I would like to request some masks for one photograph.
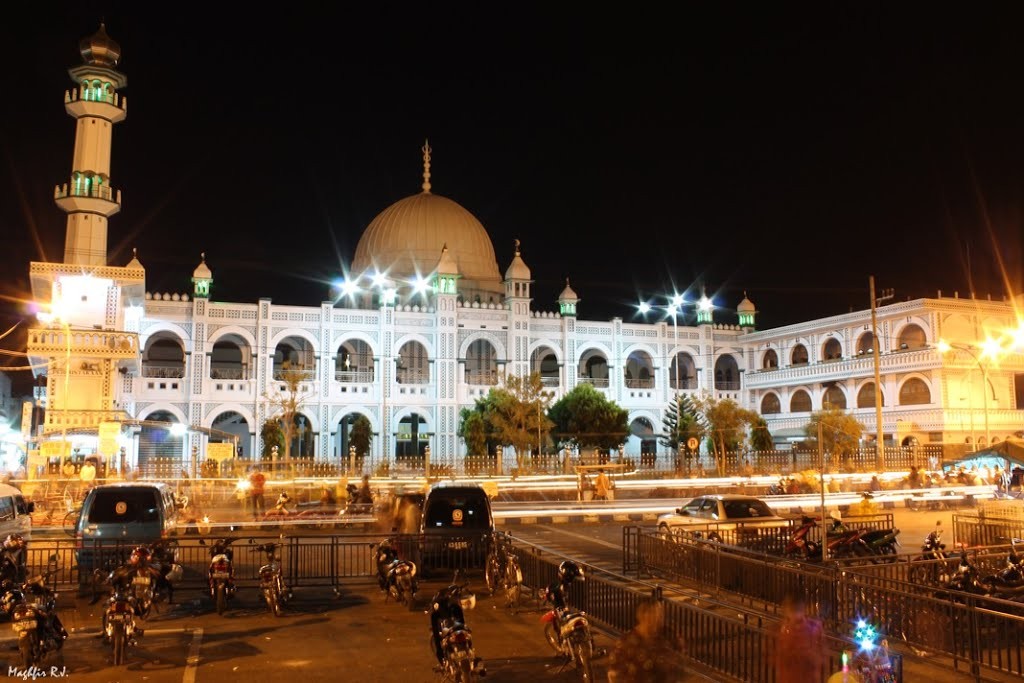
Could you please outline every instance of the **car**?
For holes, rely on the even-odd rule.
[[[489,497],[484,488],[478,485],[452,482],[442,482],[432,486],[425,496],[420,520],[421,556],[426,567],[466,568],[483,567],[494,531],[494,522]]]
[[[778,516],[762,499],[752,496],[733,494],[715,494],[701,496],[691,499],[671,513],[660,515],[657,520],[657,527],[660,532],[677,536],[707,537],[708,539],[746,545],[739,537],[764,535],[762,529],[787,528],[792,524],[791,520]]]
[[[135,545],[152,543],[177,534],[178,509],[173,490],[165,483],[132,483],[126,482],[101,485],[91,489],[86,496],[75,529],[78,549],[77,558],[81,576],[85,577],[85,571],[102,566],[107,562],[117,562]]]

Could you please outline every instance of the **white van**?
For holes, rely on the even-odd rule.
[[[0,543],[7,535],[16,533],[23,536],[26,541],[31,538],[32,523],[30,514],[34,509],[34,503],[26,501],[22,491],[10,485],[0,484]]]

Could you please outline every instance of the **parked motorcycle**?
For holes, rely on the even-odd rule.
[[[559,583],[548,588],[545,593],[545,600],[553,602],[553,609],[544,614],[540,619],[544,624],[545,639],[553,650],[574,665],[579,680],[588,683],[594,680],[592,666],[592,660],[596,654],[590,625],[585,613],[574,609],[567,602],[568,586],[575,580],[584,580],[584,570],[574,562],[566,561],[559,567]],[[568,565],[568,571],[564,569]]]
[[[385,592],[385,601],[392,598],[412,610],[415,605],[415,595],[418,589],[416,577],[417,568],[414,562],[400,558],[398,551],[390,539],[385,539],[379,543],[370,545],[374,550],[377,565],[378,581],[381,590]]]
[[[180,580],[183,574],[183,568],[174,562],[174,551],[168,542],[162,541],[153,544],[136,546],[132,551],[127,563],[113,570],[109,575],[108,583],[114,588],[127,583],[123,589],[128,591],[132,597],[136,615],[142,618],[147,618],[155,604],[173,599],[173,582]]]
[[[57,593],[46,585],[48,578],[55,572],[55,568],[41,575],[32,577],[20,585],[10,581],[4,581],[4,594],[0,600],[4,609],[10,616],[13,630],[18,634],[19,661],[22,668],[26,670],[40,665],[42,661],[48,654],[62,650],[64,642],[68,636],[56,612]],[[49,563],[55,567],[56,559],[54,555]]]
[[[513,608],[517,606],[522,588],[522,572],[510,538],[504,534],[496,535],[485,565],[485,580],[488,590],[493,595],[499,587],[504,590],[506,605]]]
[[[228,600],[234,597],[236,589],[234,577],[233,556],[233,550],[230,546],[237,538],[224,538],[214,541],[210,548],[210,554],[211,558],[208,570],[208,579],[211,598],[213,599],[217,613],[221,616],[226,609]],[[206,545],[205,540],[200,538],[200,545]]]
[[[1008,554],[1006,566],[998,572],[990,576],[982,578],[981,582],[998,597],[1004,597],[1008,599],[1020,599],[1024,594],[1024,558],[1016,552],[1016,544],[1021,539],[1011,539],[1011,548]]]
[[[119,582],[112,586],[113,590],[108,600],[103,619],[103,636],[112,648],[113,665],[118,666],[126,663],[126,650],[129,644],[136,645],[136,638],[143,635],[143,629],[137,628],[135,620],[137,605],[126,584]]]
[[[809,538],[810,531],[818,526],[819,519],[803,515],[800,526],[793,533],[788,540],[784,552],[784,556],[801,561],[820,561],[822,556],[821,544]]]
[[[864,541],[863,537],[866,531],[850,529],[844,525],[838,512],[834,510],[830,515],[833,521],[826,535],[827,558],[832,559],[840,559],[850,557],[865,557],[874,553]]]
[[[260,567],[259,571],[260,591],[271,613],[276,617],[281,616],[283,609],[283,605],[291,598],[291,592],[285,583],[281,566],[277,552],[282,543],[266,543],[253,546],[250,551],[267,554],[267,563]],[[250,544],[254,543],[254,539],[249,539]]]
[[[457,683],[467,683],[476,680],[476,676],[486,676],[486,670],[480,658],[476,656],[472,640],[472,633],[465,623],[464,609],[474,609],[476,599],[474,594],[465,592],[468,584],[458,584],[458,571],[452,584],[442,589],[432,598],[429,612],[431,623],[431,644],[439,661],[438,671],[448,680]]]
[[[898,553],[899,544],[898,537],[900,530],[896,528],[891,529],[870,530],[863,533],[860,539],[871,552],[872,555],[881,556],[892,556]],[[895,558],[887,558],[891,560]]]
[[[936,523],[936,528],[927,535],[921,547],[921,556],[914,560],[915,564],[911,574],[915,583],[922,584],[944,585],[949,582],[950,576],[947,562],[946,545],[941,541],[942,533],[941,521]]]

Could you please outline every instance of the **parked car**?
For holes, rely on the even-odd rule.
[[[715,494],[693,498],[671,513],[660,515],[657,521],[659,531],[677,536],[689,536],[746,546],[751,545],[752,538],[762,538],[778,534],[777,529],[788,528],[792,524],[791,520],[778,516],[761,498],[736,494]]]
[[[494,524],[489,496],[480,485],[443,482],[432,486],[425,498],[420,521],[421,553],[424,568],[482,568],[485,564],[494,530]]]
[[[115,483],[94,487],[86,496],[75,530],[77,541],[77,558],[80,571],[102,566],[105,560],[117,561],[134,545],[152,543],[177,534],[178,510],[173,490],[165,483]]]

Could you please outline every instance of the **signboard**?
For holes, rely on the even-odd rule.
[[[21,422],[21,430],[22,438],[27,441],[30,439],[31,433],[33,413],[34,405],[32,401],[24,401]]]
[[[206,452],[206,458],[219,462],[229,459],[234,458],[236,454],[234,442],[220,443],[207,443]]]
[[[64,457],[69,456],[71,451],[70,442],[64,441],[48,441],[40,444],[40,451],[43,457]]]
[[[100,454],[106,456],[111,456],[116,455],[119,451],[118,439],[121,433],[121,422],[100,422],[98,429],[98,445],[97,449]]]
[[[687,447],[692,451],[697,449],[699,445],[699,440],[695,437],[690,437],[687,442]]]

